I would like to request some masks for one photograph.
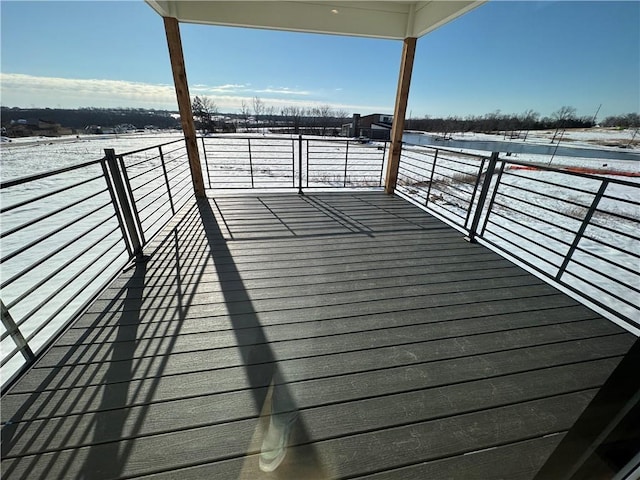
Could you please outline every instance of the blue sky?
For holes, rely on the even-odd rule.
[[[543,1],[492,1],[418,40],[408,111],[412,117],[484,114],[498,110],[504,113],[520,113],[530,108],[545,116],[565,105],[576,107],[578,115],[592,116],[601,103],[600,116],[640,111],[640,1],[613,2]],[[99,2],[95,1],[56,2],[0,1],[1,26],[0,101],[4,106],[37,107],[133,107],[177,109],[162,19],[142,1]],[[348,113],[392,113],[402,45],[397,41],[180,24],[191,95],[211,96],[222,111],[236,112],[244,99],[248,104],[255,95],[274,107],[329,104]]]

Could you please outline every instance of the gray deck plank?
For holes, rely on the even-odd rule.
[[[389,329],[392,335],[396,332],[395,328],[443,322],[449,322],[447,327],[454,331],[460,323],[467,333],[489,332],[499,328],[515,328],[527,326],[569,322],[597,318],[593,312],[577,310],[572,306],[548,306],[544,311],[508,310],[509,304],[505,302],[498,304],[510,313],[494,316],[478,315],[478,318],[468,316],[465,308],[464,318],[458,318],[449,309],[450,315],[445,317],[442,310],[434,312],[427,317],[420,310],[406,311],[400,316],[393,316],[386,314],[377,314],[325,319],[321,321],[309,321],[304,319],[287,323],[282,322],[272,323],[261,318],[261,327],[246,326],[247,329],[262,328],[268,341],[276,341],[337,335],[362,331],[381,331]],[[73,328],[57,342],[58,346],[130,341],[176,335],[189,335],[218,332],[219,341],[226,336],[232,341],[236,338],[228,336],[243,326],[234,325],[224,316],[185,320],[178,333],[172,330],[146,328],[141,330],[137,325],[126,324],[119,326],[108,325],[88,331],[84,328]],[[518,307],[522,310],[524,301],[519,300]],[[539,300],[530,304],[539,306]],[[277,321],[282,319],[278,316],[272,319]]]
[[[384,395],[373,383],[369,389],[359,391],[361,396],[344,401],[332,398],[332,391],[316,389],[309,391],[309,385],[291,387],[297,406],[304,415],[314,441],[465,413],[524,401],[599,387],[618,362],[619,357],[604,360],[574,364],[512,375],[433,388],[428,390],[421,389]],[[93,437],[93,443],[114,441],[242,420],[261,415],[253,400],[253,395],[245,390],[226,394],[194,397],[159,404],[151,410],[145,405],[131,408],[124,405],[119,409],[104,410],[92,415],[74,415],[13,425],[8,428],[5,437],[12,439],[3,443],[2,457],[6,458],[84,446],[87,442],[77,436],[58,435],[62,432],[82,431]],[[115,427],[102,429],[97,440],[92,429],[98,424]],[[391,417],[388,410],[388,403],[397,404],[401,410]],[[551,374],[557,381],[553,383],[546,381]],[[192,411],[199,411],[200,417],[193,417]]]
[[[556,434],[480,451],[417,464],[363,476],[353,477],[377,480],[422,480],[426,479],[449,480],[527,480],[533,477],[545,460],[562,439],[564,434]],[[191,467],[155,474],[136,477],[140,479],[169,480],[194,480],[204,478],[216,479],[237,478],[241,480],[252,480],[260,477],[260,473],[255,466],[258,460],[254,455],[242,459],[233,459],[217,463],[214,468],[211,464]],[[284,471],[278,478],[316,480],[324,480],[331,477],[321,469],[315,469],[301,461],[285,461],[282,467]],[[313,456],[311,451],[308,456]]]
[[[450,330],[447,325],[436,328],[409,327],[402,330],[388,330],[384,336],[377,332],[359,332],[333,336],[317,342],[310,342],[306,338],[270,343],[265,337],[262,329],[236,331],[231,338],[216,333],[193,336],[167,336],[157,339],[126,341],[108,345],[84,345],[71,349],[67,347],[53,347],[47,356],[38,362],[38,367],[54,367],[92,363],[115,362],[155,356],[165,352],[175,355],[206,352],[220,368],[242,364],[247,365],[288,359],[330,355],[348,352],[386,348],[430,342],[429,348],[451,349],[464,347],[473,350],[489,343],[499,349],[515,348],[537,342],[541,344],[569,338],[584,338],[610,335],[620,332],[617,328],[597,319],[562,324],[556,324],[472,335],[462,335],[463,328],[458,331]],[[269,347],[269,353],[261,353],[261,346]],[[248,360],[244,357],[250,354],[252,359]],[[234,345],[228,346],[235,338]]]
[[[520,440],[527,435],[543,436],[567,429],[597,390],[588,390],[442,418],[322,440],[302,438],[303,443],[312,442],[321,466],[332,473],[332,477],[360,475],[397,467],[421,460],[430,460]],[[134,445],[126,439],[118,441],[3,460],[3,469],[6,475],[41,479],[48,478],[76,478],[84,475],[94,479],[111,478],[115,474],[139,475],[172,468],[189,466],[192,461],[178,446],[189,445],[190,454],[208,462],[258,453],[259,449],[254,437],[259,425],[255,419],[251,419],[137,438]],[[324,426],[332,419],[320,411],[301,416],[298,423],[302,426],[315,420]],[[297,450],[304,449],[305,445],[297,446],[295,438],[288,454],[290,460],[299,458]],[[127,452],[121,462],[113,461],[123,455],[118,452]]]
[[[629,348],[629,337],[618,335],[615,342],[603,342],[601,338],[574,341],[520,349],[517,356],[512,350],[427,362],[415,363],[396,361],[367,370],[354,372],[342,363],[336,363],[330,372],[310,369],[303,375],[295,361],[279,363],[279,367],[294,389],[301,408],[320,404],[353,400],[369,394],[368,389],[375,388],[378,394],[385,395],[409,390],[431,388],[560,366],[618,358]],[[92,385],[80,378],[75,387],[62,387],[43,392],[37,396],[16,393],[8,397],[3,410],[3,421],[12,420],[30,422],[39,419],[72,415],[179,400],[185,397],[184,384],[189,385],[189,398],[226,394],[237,394],[246,399],[246,394],[252,387],[244,373],[244,366],[216,371],[206,371],[135,380],[125,383]],[[117,396],[109,393],[125,387],[126,391]],[[263,387],[267,388],[269,382],[265,380]]]
[[[635,339],[612,323],[481,246],[464,242],[461,234],[403,200],[376,192],[338,193],[226,195],[185,209],[146,248],[151,260],[124,272],[2,399],[3,475],[14,478],[258,478],[257,458],[269,411],[270,383],[275,382],[290,395],[300,416],[279,478],[333,478],[369,476],[373,478],[531,478]]]

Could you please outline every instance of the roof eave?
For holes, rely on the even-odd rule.
[[[485,1],[428,1],[412,2],[376,1],[370,2],[348,1],[221,1],[204,2],[188,0],[184,1],[166,0],[145,0],[160,16],[176,18],[179,22],[315,33],[390,39],[401,39],[421,36],[431,31],[480,5]]]

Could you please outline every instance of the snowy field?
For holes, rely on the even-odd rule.
[[[123,153],[182,138],[182,133],[168,133],[127,134],[119,135],[91,135],[67,136],[50,138],[44,137],[30,137],[14,139],[10,142],[0,143],[0,178],[4,181],[28,175],[99,159],[104,156],[104,149],[109,148],[115,149],[117,153]]]
[[[555,136],[555,144],[559,138],[561,143],[577,147],[597,147],[602,149],[615,151],[620,148],[640,150],[640,131],[630,128],[626,129],[612,128],[586,128],[582,129],[569,129],[557,132],[553,129],[536,131],[506,132],[491,134],[471,132],[460,132],[451,134],[452,138],[480,140],[507,141],[541,144],[545,145],[551,143]]]
[[[114,273],[122,266],[125,250],[99,163],[1,191],[0,202],[1,209],[79,182],[87,182],[34,205],[27,205],[2,214],[2,234],[31,221],[34,225],[2,239],[2,255],[21,249],[41,235],[48,238],[0,265],[0,281],[6,282],[36,259],[59,250],[52,260],[41,264],[1,291],[3,300],[16,321],[30,317],[21,327],[24,336],[33,335],[32,348],[38,349],[91,294],[90,288],[77,295],[70,293],[75,282],[100,284],[100,278]],[[363,144],[325,137],[305,137],[301,145],[295,135],[238,135],[210,136],[198,141],[206,188],[298,188],[301,166],[303,188],[376,187],[382,185],[388,146],[382,142]],[[504,159],[540,166],[590,168],[611,181],[563,278],[637,322],[640,298],[637,290],[640,250],[637,239],[640,216],[636,184],[640,183],[639,161],[554,156],[514,153]],[[505,170],[491,215],[482,214],[480,225],[486,223],[485,240],[553,277],[570,247],[585,214],[603,182],[595,178],[562,174],[512,165]],[[437,167],[433,167],[434,149],[405,145],[399,180],[399,191],[460,226],[467,223],[467,211],[474,213],[478,203],[474,191],[477,176],[487,172],[478,155],[487,157],[491,152],[457,150],[439,153]],[[100,159],[108,147],[120,154],[182,139],[180,133],[139,134],[20,139],[0,144],[0,177],[2,182]],[[125,161],[145,232],[152,236],[170,216],[161,163],[155,148],[126,157]],[[632,143],[633,131],[565,131],[563,142],[593,148],[597,142],[608,144],[602,150],[636,152],[638,148],[618,148],[610,145]],[[191,189],[183,143],[167,147],[165,162],[178,196],[172,200],[184,202]],[[99,261],[79,263],[75,270],[65,266],[74,251],[85,249]],[[503,135],[453,134],[452,138],[522,142]],[[525,142],[548,145],[553,132],[529,133]],[[18,357],[2,368],[3,380],[22,363]],[[2,359],[14,348],[10,337],[0,343]],[[592,285],[592,281],[614,292],[606,295]],[[67,297],[57,292],[58,286],[68,284]],[[55,233],[59,224],[75,224],[62,232]],[[47,305],[34,311],[34,305],[50,297]],[[39,286],[40,279],[53,275],[56,279]],[[70,210],[63,206],[77,202]],[[73,242],[81,234],[82,242]]]

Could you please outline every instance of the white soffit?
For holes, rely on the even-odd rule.
[[[179,22],[293,31],[393,39],[403,39],[409,37],[419,37],[429,32],[484,3],[484,1],[466,1],[446,0],[424,1],[271,1],[202,1],[180,0],[145,0],[160,16],[176,18]]]

